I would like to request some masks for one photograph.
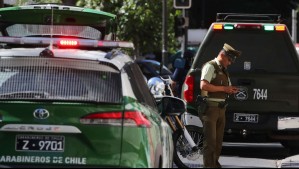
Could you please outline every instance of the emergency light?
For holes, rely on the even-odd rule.
[[[219,30],[236,30],[240,29],[255,30],[273,31],[282,32],[282,31],[286,31],[286,26],[281,24],[246,24],[248,23],[244,24],[243,23],[239,24],[230,24],[215,23],[212,27],[214,31]]]
[[[116,47],[125,48],[134,48],[134,46],[132,42],[120,41],[102,41],[87,39],[80,39],[60,38],[54,38],[34,37],[0,37],[0,43],[14,44],[27,45],[38,45],[36,46],[45,45],[55,44],[59,47],[78,47],[76,48],[85,47],[89,47],[94,48],[103,47],[118,48]]]

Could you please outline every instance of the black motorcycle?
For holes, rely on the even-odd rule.
[[[175,108],[171,106],[175,106],[177,105],[172,103],[170,107],[166,105],[161,106],[165,109],[161,115],[167,122],[173,131],[173,136],[174,150],[173,159],[175,164],[180,168],[196,168],[201,167],[202,161],[202,157],[203,135],[202,128],[197,125],[187,125],[186,117],[194,116],[187,112],[181,113],[171,111]],[[158,105],[164,103],[162,104],[167,104],[167,101],[160,102],[163,99],[167,99],[167,97],[174,97],[172,91],[170,87],[170,81],[171,81],[170,77],[154,77],[148,80],[148,86],[151,92],[154,96]],[[182,99],[176,98],[182,101]]]

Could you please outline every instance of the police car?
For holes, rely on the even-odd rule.
[[[298,139],[299,133],[299,104],[298,99],[299,94],[298,90],[299,80],[299,64],[298,55],[288,29],[281,18],[281,14],[262,14],[218,13],[216,22],[212,23],[207,33],[196,54],[192,67],[188,73],[183,90],[183,96],[188,105],[188,112],[197,114],[196,98],[201,92],[199,87],[202,65],[217,56],[224,43],[230,44],[243,53],[236,61],[236,62],[228,67],[231,81],[234,86],[238,86],[239,90],[236,94],[230,95],[227,100],[229,103],[226,113],[226,126],[224,139],[227,141],[233,141],[235,140],[243,142],[254,141],[278,141],[298,155],[299,149]]]
[[[149,168],[154,167],[171,167],[173,149],[171,129],[160,116],[160,112],[138,66],[130,56],[123,52],[123,48],[129,49],[133,47],[132,43],[115,40],[114,32],[115,20],[115,15],[97,10],[70,6],[43,4],[4,8],[0,8],[0,41],[1,45],[0,54],[0,159],[1,167],[125,167]]]

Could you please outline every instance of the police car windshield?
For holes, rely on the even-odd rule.
[[[33,64],[24,64],[18,60],[4,59],[0,64],[0,99],[23,100],[48,100],[63,101],[96,102],[116,103],[120,103],[122,99],[122,87],[120,73],[102,70],[92,69],[95,66],[99,67],[99,65],[88,64],[84,65],[90,68],[85,68],[84,66],[74,63],[79,61],[73,61],[72,64],[78,66],[63,66],[69,63],[61,63],[58,65],[56,60],[51,61],[49,60],[43,64],[39,61],[29,60]],[[101,66],[105,68],[105,65]]]

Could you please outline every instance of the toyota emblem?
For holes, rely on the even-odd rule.
[[[37,119],[47,119],[50,115],[49,111],[45,109],[39,108],[41,109],[37,109],[33,112],[33,116]]]

